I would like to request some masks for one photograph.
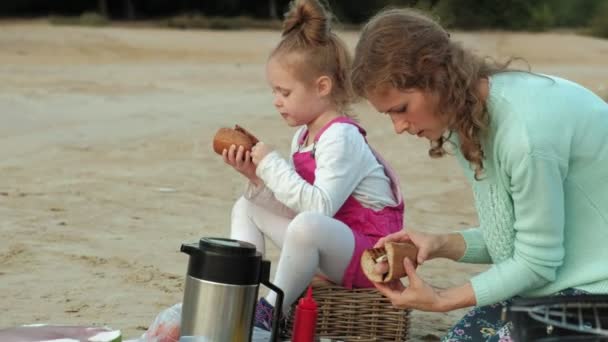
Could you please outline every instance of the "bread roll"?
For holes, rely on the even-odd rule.
[[[258,139],[250,133],[241,127],[236,124],[234,129],[230,128],[220,128],[215,135],[213,141],[213,148],[216,153],[221,155],[224,149],[229,149],[231,145],[242,146],[245,148],[245,151],[251,151],[252,147],[258,142]]]
[[[361,256],[361,265],[363,272],[372,282],[384,283],[407,276],[403,264],[404,257],[407,257],[416,265],[418,249],[412,242],[388,242],[381,248],[366,249]],[[379,262],[388,262],[388,272],[384,274],[379,274],[374,272],[374,266]]]
[[[255,136],[248,131],[242,127],[238,125],[235,125],[235,130],[244,134],[248,137],[253,145],[257,144],[260,141]]]

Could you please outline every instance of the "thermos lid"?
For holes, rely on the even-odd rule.
[[[200,249],[209,251],[237,256],[239,255],[244,256],[254,256],[256,252],[256,248],[253,244],[246,242],[242,241],[223,238],[217,238],[207,237],[200,239],[199,244]]]
[[[182,244],[181,251],[190,256],[188,267],[188,275],[198,279],[225,284],[240,285],[254,285],[260,283],[261,264],[262,260],[260,253],[256,251],[255,245],[243,241],[221,238],[206,237],[200,239],[199,243],[187,244]]]

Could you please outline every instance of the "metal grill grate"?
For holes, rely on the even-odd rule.
[[[529,307],[512,307],[511,311],[527,312],[531,318],[547,325],[547,333],[550,334],[553,327],[557,327],[573,331],[600,336],[608,336],[608,303],[574,302],[568,303],[557,303],[537,305]]]

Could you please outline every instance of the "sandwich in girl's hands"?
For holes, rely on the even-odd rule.
[[[215,135],[213,141],[213,149],[217,154],[222,155],[223,149],[229,149],[231,145],[242,146],[245,148],[245,151],[251,151],[252,147],[258,143],[259,141],[255,136],[240,126],[236,124],[234,129],[230,128],[220,128]]]

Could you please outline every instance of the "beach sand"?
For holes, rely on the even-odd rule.
[[[50,26],[42,21],[0,21],[0,293],[0,328],[33,323],[78,324],[104,324],[123,331],[123,337],[139,337],[160,311],[182,300],[187,257],[179,252],[180,243],[197,241],[201,236],[228,236],[231,207],[244,188],[244,179],[212,152],[211,139],[217,128],[239,123],[286,155],[294,130],[286,126],[271,105],[271,94],[264,80],[264,61],[280,35],[273,31],[193,31],[116,27],[98,28]],[[360,103],[354,111],[368,131],[370,141],[393,165],[399,173],[406,202],[406,227],[433,232],[447,232],[477,224],[469,188],[454,157],[432,160],[427,155],[428,142],[394,134],[389,120]],[[492,32],[468,33],[454,32],[454,38],[484,54],[499,57],[514,55],[524,57],[535,70],[574,79],[600,94],[608,94],[608,41],[564,33],[539,34]],[[435,259],[418,268],[422,278],[439,287],[461,284],[486,266],[460,264]],[[412,340],[436,340],[464,311],[448,313],[412,313]],[[346,31],[342,35],[352,48],[358,34]],[[276,267],[278,250],[272,246],[266,253]]]

